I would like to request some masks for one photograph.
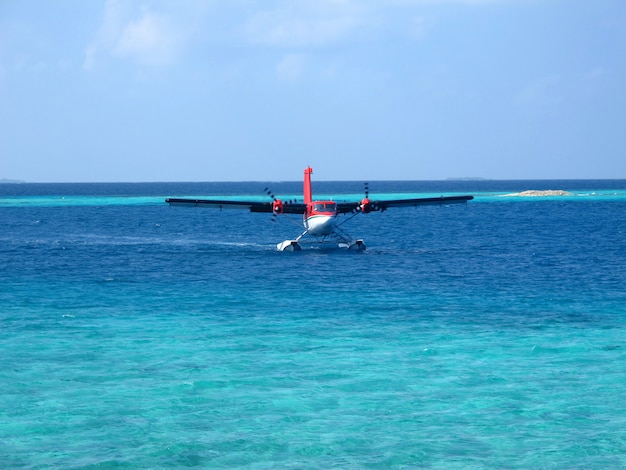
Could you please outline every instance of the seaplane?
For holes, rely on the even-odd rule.
[[[346,232],[340,226],[358,214],[368,214],[372,212],[383,212],[390,208],[397,207],[415,207],[423,205],[443,205],[465,203],[474,197],[470,195],[446,196],[423,198],[381,200],[373,200],[369,198],[369,187],[365,182],[365,197],[357,201],[340,202],[329,200],[313,200],[311,181],[312,168],[308,166],[304,171],[303,202],[291,201],[284,201],[278,198],[266,187],[265,191],[272,200],[267,202],[257,201],[207,199],[168,198],[164,201],[171,206],[186,206],[225,209],[241,209],[248,210],[253,213],[272,213],[272,221],[278,216],[285,214],[302,214],[304,231],[294,239],[289,239],[277,244],[277,251],[301,251],[301,239],[306,236],[312,237],[320,243],[336,243],[339,248],[355,251],[362,251],[367,249],[363,239],[354,239]],[[346,215],[341,220],[338,215]]]

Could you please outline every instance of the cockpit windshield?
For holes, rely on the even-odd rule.
[[[314,210],[318,212],[336,212],[337,208],[337,206],[335,202],[318,202],[314,204]]]

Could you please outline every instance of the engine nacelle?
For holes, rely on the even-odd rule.
[[[368,198],[364,198],[361,202],[360,205],[360,209],[362,213],[367,213],[371,212],[372,208],[371,202]]]
[[[284,204],[280,199],[276,199],[273,203],[273,213],[276,214],[282,214],[284,210]]]

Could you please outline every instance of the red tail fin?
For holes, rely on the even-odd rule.
[[[313,171],[311,167],[309,165],[304,171],[304,204],[308,204],[312,202],[311,179],[310,175]]]

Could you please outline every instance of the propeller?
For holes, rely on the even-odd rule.
[[[272,209],[272,222],[275,222],[276,216],[283,213],[284,209],[284,204],[282,200],[278,199],[267,186],[265,189],[266,194],[271,198],[273,202]]]
[[[285,207],[290,204],[296,203],[298,201],[295,199],[291,199],[287,201],[284,201],[276,197],[272,191],[267,187],[265,189],[266,194],[271,198],[273,202],[272,209],[272,223],[276,220],[277,215],[283,214]]]
[[[268,188],[270,187],[266,187],[264,190],[269,197],[273,200],[276,200],[276,198],[272,191]]]
[[[366,214],[376,209],[375,208],[372,204],[369,198],[369,183],[365,182],[364,184],[364,188],[365,196],[361,201],[358,207],[361,212]]]

